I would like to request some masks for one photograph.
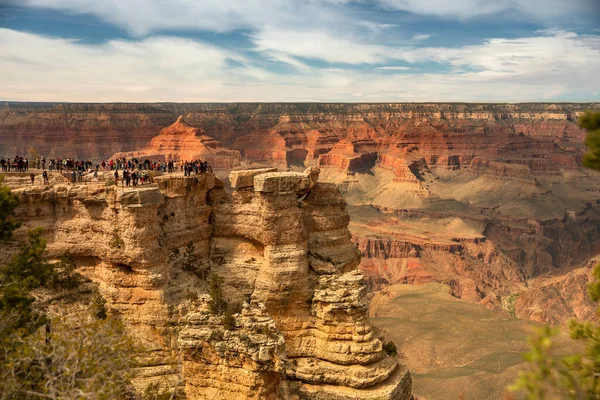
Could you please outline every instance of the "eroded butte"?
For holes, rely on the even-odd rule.
[[[232,177],[239,188],[228,194],[214,175],[158,177],[155,184],[133,188],[106,186],[102,183],[69,186],[58,173],[51,173],[51,184],[37,187],[25,184],[22,174],[8,174],[6,183],[23,199],[16,216],[26,224],[21,231],[34,226],[43,226],[50,257],[68,253],[74,255],[81,273],[97,283],[111,313],[121,315],[132,335],[146,348],[135,383],[141,390],[154,382],[181,385],[189,399],[280,399],[411,399],[411,377],[406,367],[384,350],[383,339],[369,323],[367,289],[357,268],[361,256],[348,231],[349,217],[344,199],[335,184],[318,182],[316,171],[303,172],[237,171]],[[229,304],[242,304],[227,326],[220,315],[210,311],[207,276],[197,272],[206,271],[222,278],[222,289]],[[193,245],[196,270],[184,265],[178,256]]]

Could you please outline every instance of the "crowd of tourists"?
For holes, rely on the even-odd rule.
[[[140,185],[153,183],[153,176],[147,171],[143,171],[129,170],[125,169],[122,173],[121,180],[122,185],[128,186],[133,185],[134,187]],[[114,179],[115,185],[118,185],[119,179],[119,174],[118,170],[115,170],[114,175]]]
[[[114,171],[114,182],[116,186],[120,182],[125,186],[135,186],[153,183],[153,177],[156,173],[171,174],[180,171],[186,176],[202,174],[212,172],[212,168],[207,161],[198,160],[177,162],[173,161],[155,161],[147,159],[134,158],[128,159],[124,157],[100,162],[94,166],[91,160],[76,160],[69,158],[53,158],[49,160],[42,156],[38,156],[32,163],[32,167],[43,170],[42,177],[44,183],[48,183],[48,171],[57,171],[69,177],[72,183],[84,182],[84,175],[93,174],[93,178],[97,181],[99,171]],[[25,172],[29,170],[30,164],[29,159],[17,155],[14,159],[1,157],[0,164],[3,172]],[[30,173],[32,185],[35,180],[35,174]]]
[[[5,159],[3,156],[0,160],[0,165],[3,172],[26,172],[29,168],[29,164],[28,159],[21,156],[16,156],[12,162],[10,158]]]

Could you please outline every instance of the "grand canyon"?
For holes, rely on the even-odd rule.
[[[214,172],[185,178],[180,172],[157,176],[153,184],[134,188],[106,185],[112,174],[102,170],[97,180],[89,173],[84,184],[70,184],[67,177],[51,172],[50,185],[30,184],[28,174],[6,172],[4,183],[22,198],[15,216],[24,223],[15,236],[23,238],[29,228],[43,226],[50,256],[73,253],[80,273],[97,283],[111,313],[121,316],[135,336],[149,346],[135,383],[139,388],[156,381],[179,387],[190,398],[229,398],[388,399],[501,398],[521,366],[530,325],[565,325],[571,318],[594,320],[596,305],[585,295],[593,266],[600,257],[600,173],[582,168],[585,132],[576,122],[585,110],[600,111],[598,103],[532,103],[510,104],[440,103],[339,104],[333,103],[4,103],[0,104],[0,156],[10,158],[37,153],[49,159],[67,157],[94,163],[122,157],[156,160],[207,160]],[[208,281],[186,269],[174,254],[183,254],[189,241],[200,264],[222,277],[224,296],[241,307],[233,316],[233,329],[223,329],[221,321],[208,313]],[[568,351],[571,345],[561,336],[559,351]],[[398,356],[386,344],[396,344]]]

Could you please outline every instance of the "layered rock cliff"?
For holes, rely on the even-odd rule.
[[[532,143],[572,142],[574,147],[584,135],[574,122],[582,110],[600,107],[596,104],[492,104],[428,103],[356,104],[275,103],[191,104],[158,103],[154,104],[126,104],[3,103],[0,107],[0,154],[24,154],[32,148],[51,157],[106,158],[117,152],[139,150],[181,114],[189,125],[203,129],[207,135],[221,142],[224,147],[241,151],[244,157],[251,160],[288,163],[317,161],[320,155],[331,150],[343,138],[352,143],[359,154],[369,153],[387,147],[397,156],[413,153],[416,148],[428,164],[449,168],[464,167],[477,154],[500,155],[507,147],[513,150],[531,148]],[[538,155],[532,153],[531,160],[544,159],[545,148],[538,148]]]
[[[380,210],[376,224],[353,223],[366,213],[362,208],[353,214],[352,235],[361,246],[363,261],[361,267],[373,283],[439,281],[451,285],[454,295],[481,301],[498,311],[510,296],[527,288],[537,277],[564,275],[600,252],[599,222],[600,175],[581,168],[584,132],[576,124],[577,117],[586,109],[600,109],[598,103],[576,104],[433,104],[159,104],[60,104],[4,103],[0,108],[0,155],[26,154],[32,148],[49,157],[65,157],[104,159],[116,155],[209,159],[212,165],[225,170],[249,163],[265,167],[277,166],[302,171],[307,166],[321,166],[321,180],[337,184],[349,205]],[[565,300],[575,298],[563,292]],[[574,285],[559,286],[566,291]],[[383,234],[375,225],[385,227]]]
[[[211,166],[216,169],[231,169],[240,165],[241,157],[238,151],[226,149],[220,146],[219,142],[210,137],[205,135],[203,130],[189,126],[184,120],[182,116],[179,116],[175,123],[161,130],[158,136],[152,138],[146,146],[137,151],[117,153],[111,156],[112,159],[123,158],[134,158],[167,161],[194,161],[200,159],[204,161],[208,161]]]
[[[355,270],[361,258],[349,235],[347,205],[335,185],[316,182],[316,173],[271,172],[263,171],[238,171],[232,194],[223,191],[223,184],[210,173],[192,177],[159,177],[154,185],[126,188],[98,184],[68,185],[59,174],[51,174],[51,185],[26,185],[26,176],[8,173],[6,181],[23,200],[16,214],[25,223],[21,232],[30,227],[43,226],[50,256],[57,257],[68,252],[75,257],[80,272],[99,284],[99,291],[107,301],[110,312],[119,315],[147,351],[139,356],[141,365],[134,384],[141,389],[154,382],[181,387],[187,398],[246,398],[367,399],[410,399],[411,382],[408,370],[384,350],[383,339],[371,326],[367,317],[368,303],[362,275]],[[230,305],[241,304],[232,309],[230,318],[213,311],[208,284],[211,275],[216,279]]]

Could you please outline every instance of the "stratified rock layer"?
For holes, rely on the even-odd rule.
[[[144,147],[138,151],[115,153],[111,158],[135,158],[166,161],[192,161],[200,159],[208,162],[213,168],[230,169],[240,164],[240,157],[239,151],[226,149],[220,146],[219,142],[210,137],[205,135],[203,130],[189,126],[180,115],[175,123],[161,130],[159,135],[155,137]]]
[[[16,216],[28,226],[41,226],[45,229],[49,255],[57,257],[67,252],[73,254],[82,273],[97,282],[111,312],[120,315],[145,349],[135,384],[141,390],[151,383],[180,385],[189,399],[222,398],[286,399],[295,396],[308,399],[410,399],[411,381],[408,371],[383,350],[383,340],[373,329],[368,320],[368,299],[362,275],[355,270],[361,259],[358,249],[351,242],[345,201],[334,184],[316,182],[317,170],[310,170],[305,173],[274,172],[254,173],[252,187],[245,186],[228,194],[212,173],[191,177],[157,177],[157,184],[134,188],[123,188],[99,184],[81,185],[61,184],[58,174],[50,174],[54,185],[22,187],[20,175],[9,175],[7,181],[23,199]],[[241,304],[230,317],[211,313],[206,272],[222,278],[221,288],[230,305]]]

